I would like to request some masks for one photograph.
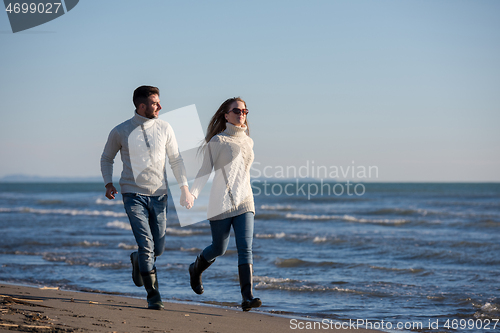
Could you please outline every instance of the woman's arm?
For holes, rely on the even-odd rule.
[[[214,144],[212,140],[203,148],[203,159],[202,164],[193,184],[190,191],[196,200],[199,194],[205,185],[209,178],[214,168],[214,162],[217,158],[220,144],[218,142]]]

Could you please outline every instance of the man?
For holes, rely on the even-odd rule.
[[[138,286],[144,285],[147,292],[148,309],[162,310],[163,306],[158,288],[157,273],[155,265],[155,259],[163,253],[165,244],[167,200],[167,183],[165,170],[167,157],[176,179],[181,188],[181,205],[189,209],[193,204],[193,198],[189,192],[185,169],[173,130],[168,123],[157,118],[161,107],[158,88],[150,86],[141,86],[134,91],[133,100],[136,109],[133,117],[117,126],[111,131],[101,157],[101,170],[106,189],[106,197],[111,200],[118,193],[112,182],[113,165],[116,154],[119,150],[123,166],[120,182],[124,205],[138,246],[138,252],[131,253],[131,260],[133,268],[133,281]]]

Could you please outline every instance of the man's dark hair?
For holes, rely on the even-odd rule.
[[[133,96],[133,102],[136,108],[138,108],[140,104],[145,103],[143,104],[147,104],[147,100],[150,95],[155,95],[156,93],[159,97],[159,90],[157,87],[149,86],[141,86],[136,89],[135,90]]]

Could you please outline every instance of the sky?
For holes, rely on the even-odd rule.
[[[284,168],[322,166],[330,170],[376,167],[377,173],[357,181],[420,182],[500,182],[500,0],[347,1],[247,1],[83,0],[69,12],[54,20],[23,32],[12,33],[6,11],[0,14],[0,177],[17,174],[57,177],[100,177],[100,157],[110,129],[133,116],[132,93],[140,85],[159,86],[163,113],[194,104],[204,130],[220,104],[229,97],[240,96],[248,103],[250,132],[255,144],[254,176],[265,168],[270,176]]]

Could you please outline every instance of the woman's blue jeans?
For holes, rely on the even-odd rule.
[[[208,261],[211,261],[217,257],[223,255],[226,251],[229,242],[231,225],[233,226],[238,254],[238,265],[247,264],[253,264],[252,247],[254,224],[254,212],[248,212],[237,216],[219,220],[210,221],[212,237],[212,244],[205,248],[202,253],[204,258]]]
[[[125,210],[129,219],[132,230],[138,246],[138,250],[139,258],[138,262],[140,271],[145,273],[153,270],[155,266],[155,257],[159,256],[164,252],[166,229],[167,199],[167,195],[157,196],[149,196],[133,193],[122,193]]]

